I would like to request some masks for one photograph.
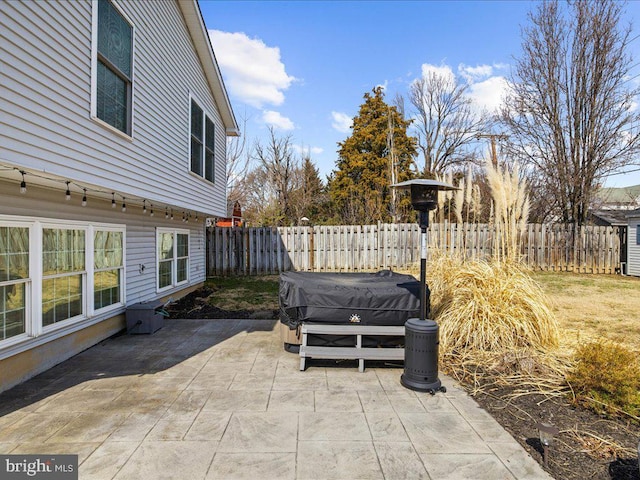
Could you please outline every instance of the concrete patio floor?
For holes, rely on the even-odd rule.
[[[448,392],[432,395],[410,391],[399,385],[402,368],[368,368],[360,374],[355,363],[326,367],[310,361],[306,372],[299,372],[299,356],[284,351],[274,320],[166,320],[164,328],[152,335],[116,336],[0,395],[0,452],[15,454],[79,454],[79,479],[257,479],[437,479],[550,479],[535,460],[490,416],[450,379],[440,376]]]

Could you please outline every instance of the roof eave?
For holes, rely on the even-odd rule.
[[[202,65],[204,72],[221,115],[225,130],[226,136],[239,136],[240,132],[220,71],[197,0],[178,0],[178,4],[183,14],[184,18],[195,48]]]

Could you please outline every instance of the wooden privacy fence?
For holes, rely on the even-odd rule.
[[[380,224],[375,225],[320,226],[310,227],[209,228],[207,236],[207,275],[244,275],[275,274],[285,271],[373,271],[381,269],[400,269],[420,261],[420,230],[417,224]],[[620,267],[620,233],[618,227],[529,224],[519,237],[520,253],[524,262],[535,269],[589,273],[616,273]],[[486,224],[459,224],[446,222],[442,224],[432,224],[428,231],[429,249],[436,249],[473,258],[491,258],[498,248],[494,227]]]

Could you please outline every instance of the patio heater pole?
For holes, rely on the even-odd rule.
[[[456,190],[453,186],[442,182],[424,179],[416,179],[395,184],[391,187],[410,190],[412,207],[419,212],[419,223],[421,230],[421,237],[420,308],[420,318],[409,318],[405,324],[405,345],[404,372],[400,380],[402,385],[409,389],[434,394],[438,391],[446,392],[446,388],[442,386],[438,376],[438,341],[439,330],[436,322],[427,318],[429,313],[426,289],[427,232],[429,220],[429,211],[437,208],[438,191],[447,190]]]
[[[429,316],[427,296],[426,295],[426,266],[428,247],[427,239],[428,219],[429,211],[419,211],[419,223],[421,230],[421,249],[420,272],[420,320],[426,320]]]

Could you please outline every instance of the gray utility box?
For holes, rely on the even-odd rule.
[[[163,304],[157,301],[149,301],[147,302],[142,302],[128,306],[126,310],[126,325],[128,334],[151,334],[163,327],[164,321],[164,316],[160,311]]]

